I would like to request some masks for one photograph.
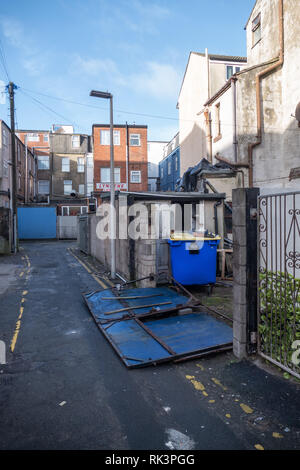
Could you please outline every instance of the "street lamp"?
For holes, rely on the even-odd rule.
[[[110,203],[111,207],[110,214],[110,224],[111,246],[111,278],[115,280],[116,274],[116,259],[115,226],[115,195],[114,172],[114,152],[113,129],[113,95],[110,93],[93,90],[90,92],[90,96],[96,97],[110,100]]]

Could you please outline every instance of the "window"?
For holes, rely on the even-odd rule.
[[[239,71],[241,70],[240,67],[235,67],[235,73],[241,72]]]
[[[100,130],[100,144],[103,145],[110,145],[110,130]],[[114,145],[120,145],[120,131],[114,129],[113,134]]]
[[[17,161],[19,162],[21,161],[21,157],[20,146],[21,145],[17,144]]]
[[[175,161],[175,171],[178,171],[178,159],[179,159],[177,155],[176,154]]]
[[[34,142],[39,142],[40,140],[39,134],[35,133],[31,133],[27,134],[27,141]]]
[[[93,190],[93,183],[87,183],[87,195],[90,196]]]
[[[5,159],[3,162],[3,175],[4,177],[8,177],[9,175],[8,167],[8,163]]]
[[[215,137],[214,141],[216,141],[220,139],[222,137],[221,133],[221,129],[220,112],[220,103],[218,103],[215,107],[215,123],[216,121],[215,128]]]
[[[3,145],[6,146],[8,145],[8,136],[6,131],[3,127],[2,135],[3,139]]]
[[[79,173],[83,173],[84,171],[85,164],[84,163],[84,159],[83,157],[79,157],[77,161],[77,172]]]
[[[170,159],[168,162],[168,175],[171,175],[172,167],[172,163]]]
[[[93,155],[87,155],[86,159],[87,165],[87,167],[92,168],[93,166]]]
[[[69,172],[70,170],[70,161],[68,157],[63,157],[62,160],[62,171],[65,172]]]
[[[64,180],[64,194],[67,195],[71,194],[72,190],[72,180]]]
[[[88,207],[86,206],[81,206],[81,214],[85,214],[88,213]]]
[[[79,188],[78,190],[79,194],[80,194],[84,195],[85,193],[85,185],[83,184],[79,184]]]
[[[141,171],[131,171],[130,174],[130,179],[131,183],[141,183]]]
[[[233,66],[227,66],[226,69],[226,77],[228,81],[232,76],[234,72],[233,71]]]
[[[49,135],[48,134],[44,134],[43,138],[44,142],[49,142]]]
[[[261,15],[260,12],[252,22],[252,46],[254,46],[260,41],[261,37]]]
[[[101,168],[100,171],[100,181],[103,183],[110,183],[110,168]],[[120,168],[114,168],[114,181],[115,183],[119,183],[120,181]]]
[[[19,174],[18,177],[18,190],[21,190],[21,174]]]
[[[67,206],[63,206],[62,209],[62,216],[68,216],[69,214],[69,207]]]
[[[49,194],[49,186],[50,188],[49,181],[47,180],[39,180],[38,183],[38,193],[41,194]]]
[[[130,146],[140,146],[140,134],[130,134]]]
[[[161,178],[163,178],[164,174],[163,167],[161,167],[160,170]]]
[[[38,156],[38,169],[41,170],[48,170],[49,168],[49,156]]]
[[[80,146],[80,135],[72,135],[72,148],[79,148]]]

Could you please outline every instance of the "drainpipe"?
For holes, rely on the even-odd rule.
[[[233,136],[234,156],[234,162],[237,163],[238,159],[238,152],[237,143],[238,145],[237,138],[237,110],[236,89],[236,83],[237,79],[238,78],[234,77],[231,79],[232,91],[232,103],[233,123]]]
[[[28,202],[28,154],[27,137],[27,133],[25,136],[25,204],[29,203]]]
[[[284,61],[284,30],[283,7],[283,0],[278,0],[279,12],[279,42],[280,46],[279,57],[275,63],[260,72],[256,76],[256,99],[257,121],[257,138],[256,142],[248,144],[248,152],[249,174],[249,188],[253,187],[253,149],[257,146],[261,144],[262,140],[262,124],[261,101],[261,82],[264,77],[272,73],[279,67],[283,65]]]
[[[208,50],[206,47],[205,52],[206,61],[207,71],[207,96],[209,100],[210,98],[210,70],[209,59]]]
[[[129,191],[129,139],[128,124],[126,120],[126,179],[127,191]]]
[[[211,121],[209,109],[208,107],[207,109],[205,109],[204,113],[206,124],[206,132],[208,144],[208,159],[212,164],[212,138],[211,125]]]

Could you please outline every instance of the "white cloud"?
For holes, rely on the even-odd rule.
[[[145,71],[137,74],[133,74],[130,78],[131,85],[139,91],[161,99],[177,99],[181,78],[179,73],[172,65],[153,62],[149,62],[145,64]]]
[[[72,68],[77,74],[79,73],[88,76],[101,78],[101,81],[104,82],[108,80],[113,83],[121,86],[125,85],[125,81],[116,64],[112,59],[85,58],[82,57],[75,53]]]
[[[19,49],[24,53],[28,55],[35,54],[37,50],[32,41],[28,37],[28,33],[25,33],[24,29],[21,23],[14,19],[2,16],[0,19],[0,25],[4,36],[10,44]]]

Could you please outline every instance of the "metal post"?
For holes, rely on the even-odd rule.
[[[11,134],[11,146],[12,168],[12,186],[11,190],[12,204],[12,231],[13,239],[12,248],[12,252],[16,253],[18,249],[17,221],[17,189],[16,166],[15,138],[15,121],[14,114],[15,110],[14,105],[14,91],[16,87],[13,82],[10,82],[8,86],[9,95],[10,99],[10,112]]]
[[[107,99],[111,100],[110,101],[110,204],[111,208],[110,215],[110,226],[111,248],[111,278],[114,279],[116,278],[116,231],[115,208],[115,189],[114,166],[114,147],[113,124],[113,96],[111,93],[94,90],[90,91],[90,96]]]
[[[110,183],[110,199],[111,209],[110,214],[111,236],[111,278],[114,279],[116,278],[116,231],[115,208],[115,189],[114,166],[114,147],[113,124],[113,97],[111,94],[110,99]]]

